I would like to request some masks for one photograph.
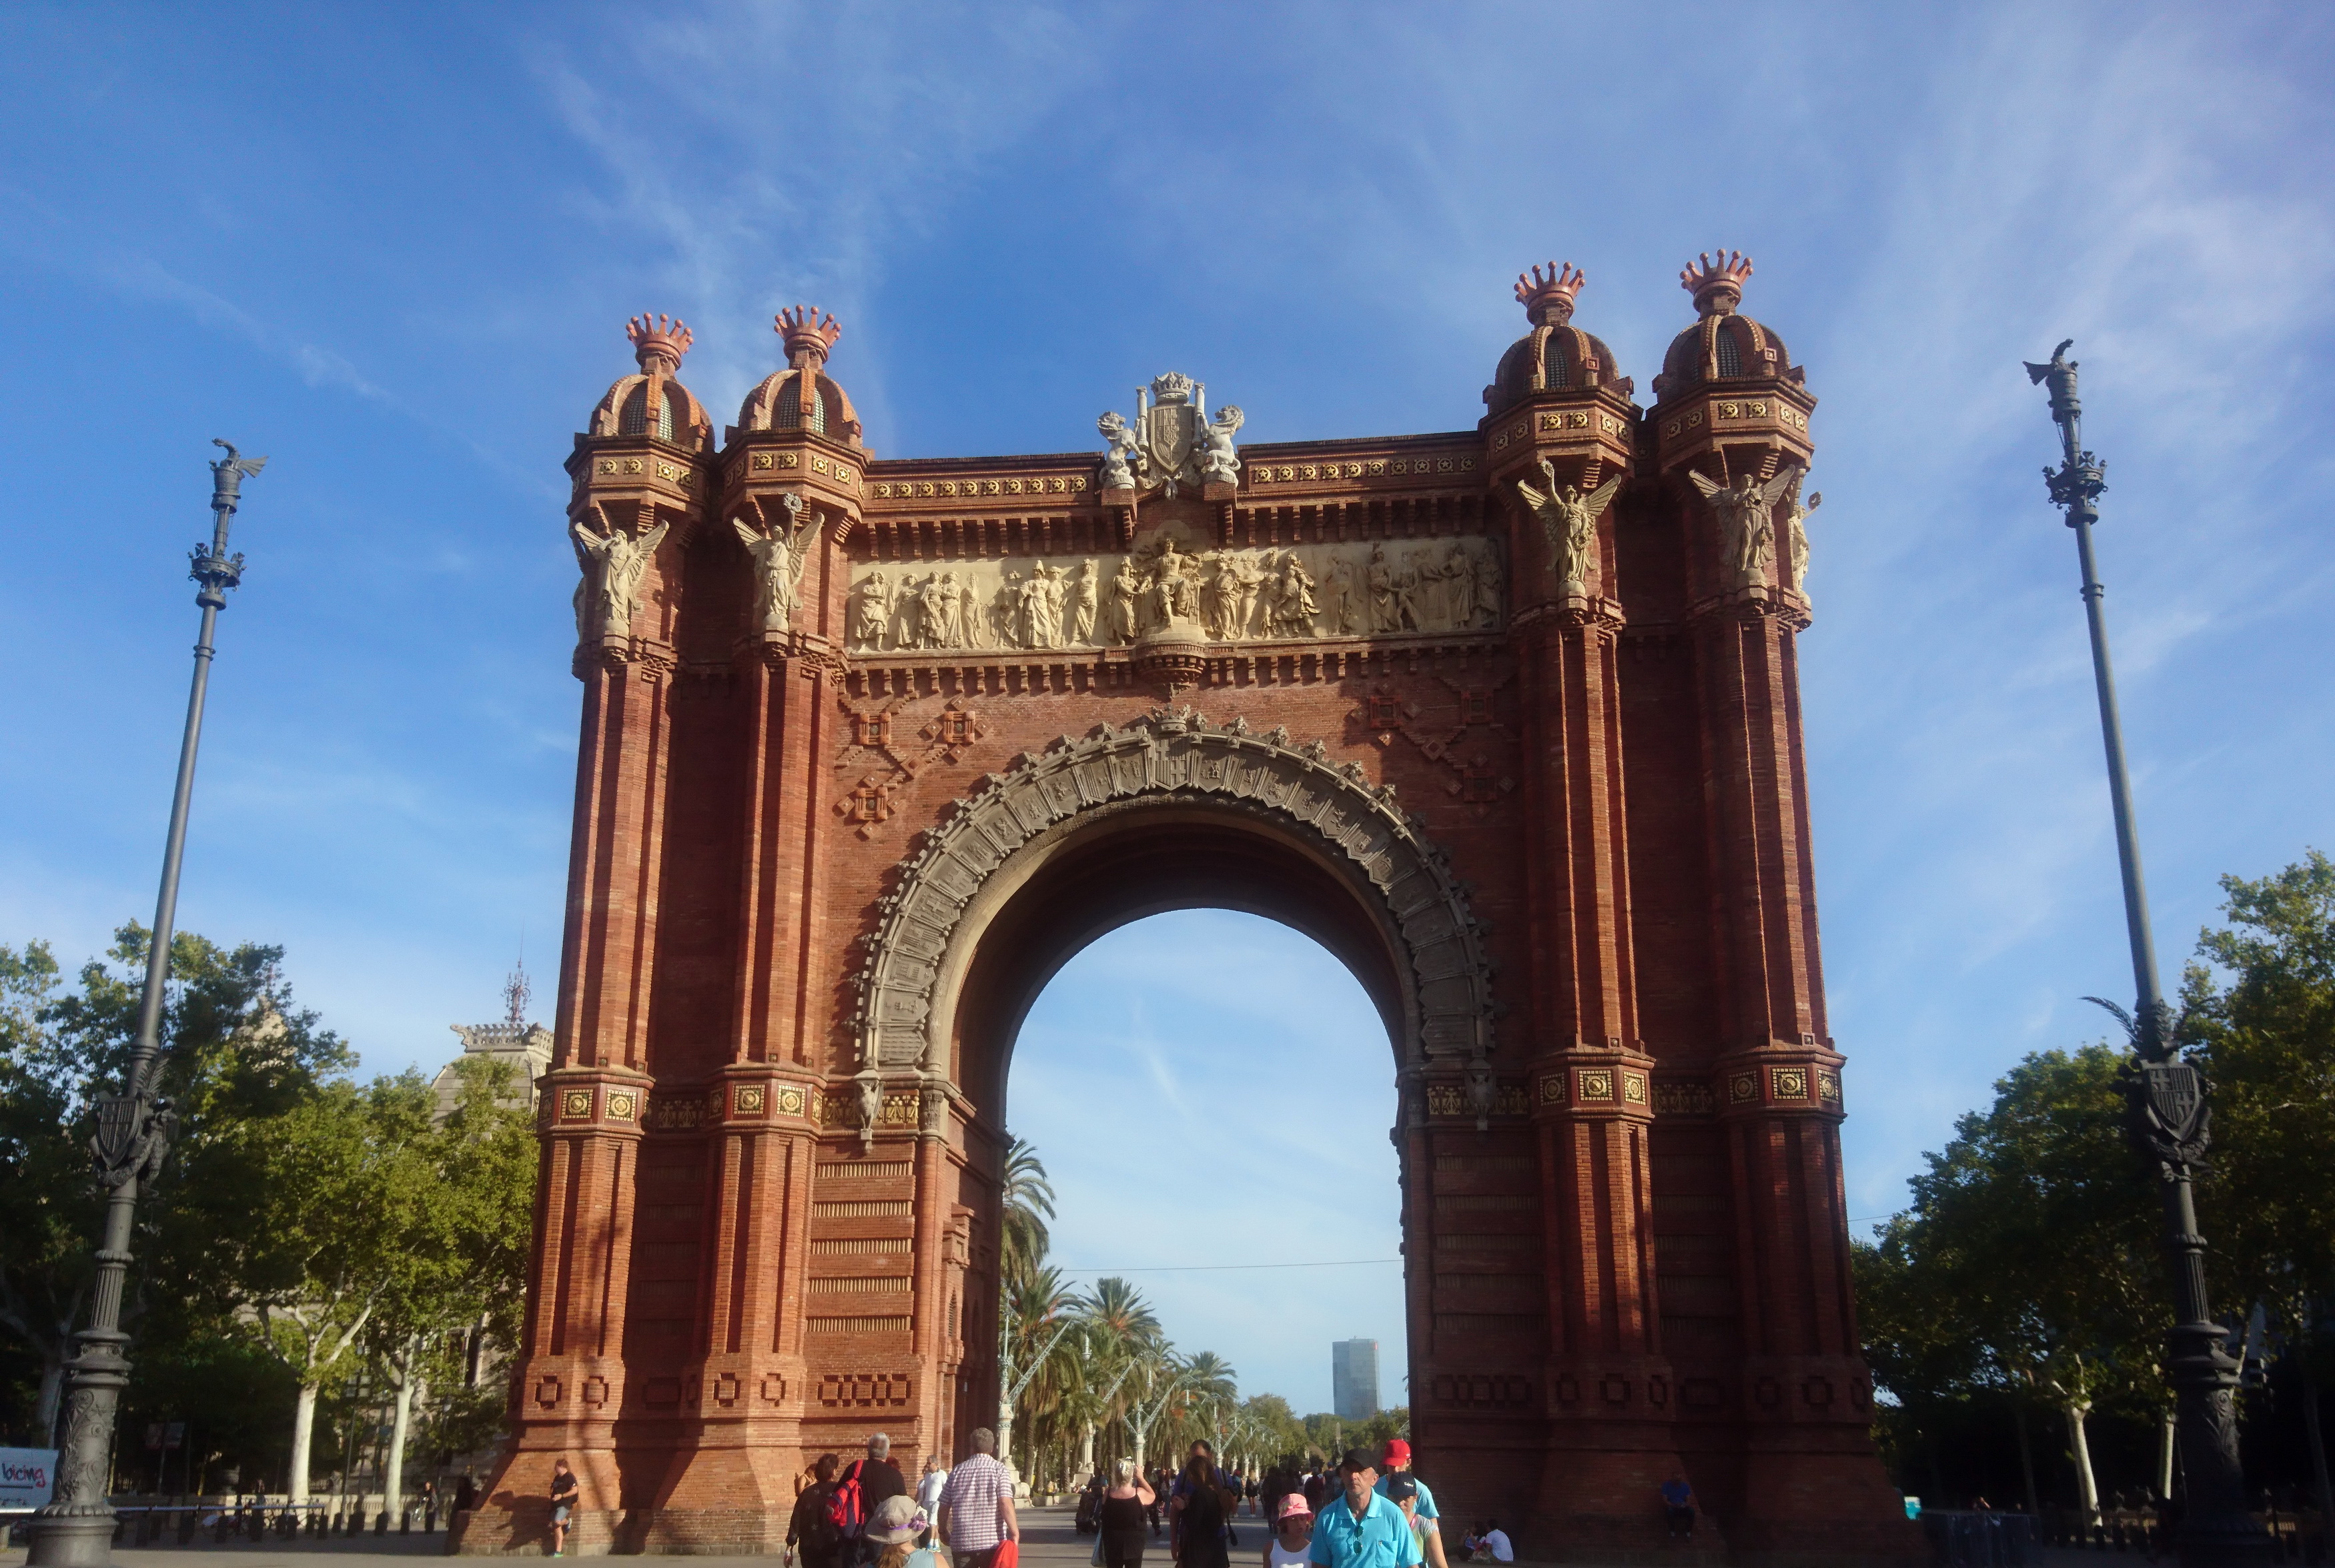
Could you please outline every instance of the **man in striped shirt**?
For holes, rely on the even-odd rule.
[[[969,1436],[974,1453],[953,1469],[942,1491],[936,1524],[955,1559],[956,1568],[988,1568],[1002,1540],[1019,1538],[1010,1470],[994,1457],[996,1437],[989,1428],[978,1428]]]

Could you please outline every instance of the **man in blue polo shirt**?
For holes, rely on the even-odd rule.
[[[1417,1568],[1421,1561],[1417,1539],[1400,1507],[1374,1490],[1377,1478],[1376,1459],[1367,1448],[1349,1448],[1344,1460],[1344,1490],[1340,1497],[1326,1502],[1316,1517],[1309,1553],[1310,1562],[1321,1568]]]

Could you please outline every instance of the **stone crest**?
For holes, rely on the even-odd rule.
[[[1181,486],[1197,486],[1205,481],[1233,482],[1240,467],[1231,443],[1244,419],[1240,410],[1227,405],[1212,426],[1206,411],[1205,384],[1172,370],[1153,379],[1148,389],[1138,388],[1137,416],[1130,424],[1114,411],[1103,414],[1097,423],[1108,444],[1098,481],[1100,489],[1157,488],[1172,499]]]

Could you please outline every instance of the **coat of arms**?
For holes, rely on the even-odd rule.
[[[1138,388],[1138,417],[1131,426],[1115,411],[1104,413],[1098,424],[1108,443],[1098,488],[1108,490],[1158,487],[1171,499],[1180,485],[1198,485],[1204,481],[1235,482],[1240,464],[1232,442],[1245,417],[1236,406],[1226,405],[1211,421],[1206,413],[1205,384],[1174,371],[1153,379],[1148,390]]]

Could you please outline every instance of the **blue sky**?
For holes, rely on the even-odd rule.
[[[1894,1209],[1907,1172],[2021,1052],[2098,1034],[2085,995],[2129,986],[2070,543],[2039,491],[2052,432],[2018,364],[2076,336],[2091,443],[2110,460],[2102,550],[2161,947],[2175,961],[2215,909],[2219,873],[2263,874],[2330,839],[2328,442],[2335,382],[2335,198],[2324,160],[2335,15],[2319,5],[1700,6],[556,6],[10,7],[0,15],[0,237],[26,412],[12,466],[9,744],[0,750],[0,943],[45,935],[72,961],[150,905],[194,616],[179,563],[202,528],[211,436],[272,457],[238,527],[251,571],[226,619],[181,915],[207,934],[284,942],[295,985],[382,1069],[443,1057],[449,1022],[487,1017],[522,932],[539,974],[554,964],[576,723],[560,460],[625,354],[621,321],[644,307],[683,315],[699,334],[683,377],[721,421],[777,358],[770,312],[800,298],[837,311],[847,330],[833,363],[883,456],[1084,449],[1096,414],[1171,365],[1245,408],[1255,440],[1469,428],[1497,356],[1523,327],[1507,284],[1527,262],[1570,258],[1590,275],[1579,314],[1644,388],[1691,306],[1673,280],[1691,252],[1726,244],[1758,258],[1745,308],[1783,334],[1818,394],[1814,628],[1801,644],[1829,986],[1848,1074],[1851,1213]],[[1257,1040],[1296,1037],[1270,996],[1208,995],[1245,1022],[1202,1030],[1188,987],[1235,928],[1210,915],[1128,932],[1071,970],[1042,1005],[1025,1068],[1080,1026],[1192,1050],[1191,1078],[1225,1080],[1205,1135],[1267,1148],[1292,1112],[1239,1087]],[[1156,1275],[1172,1331],[1308,1406],[1327,1403],[1326,1341],[1395,1320],[1392,1280],[1368,1310],[1328,1300],[1286,1346],[1249,1335],[1258,1299]],[[1278,1228],[1334,1229],[1319,1209],[1276,1212],[1262,1193],[1216,1244],[1233,1262],[1271,1255]],[[1306,1111],[1382,1125],[1390,1100],[1367,1027],[1352,1095]],[[1081,1103],[1028,1094],[1031,1135],[1071,1166]],[[1266,970],[1322,967],[1293,936]],[[1105,1241],[1070,1196],[1066,1241]],[[1275,1302],[1320,1298],[1275,1274]]]

